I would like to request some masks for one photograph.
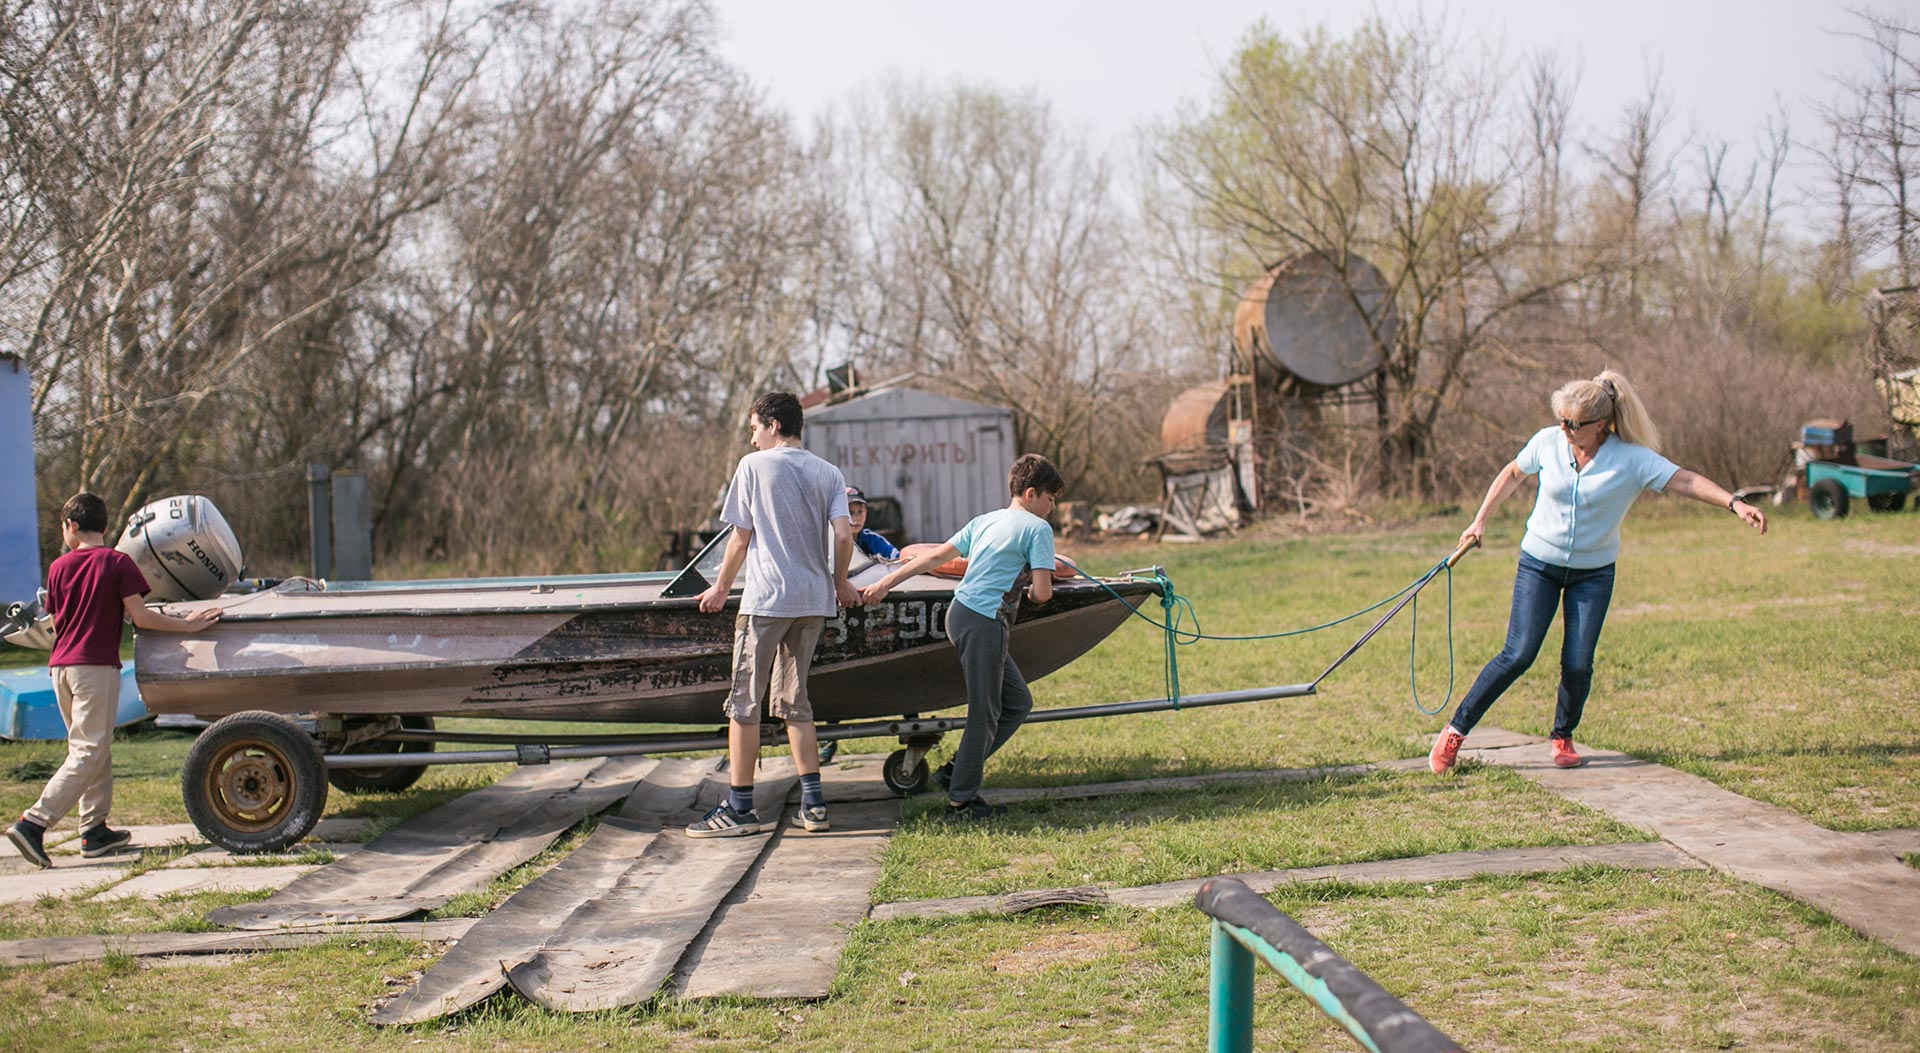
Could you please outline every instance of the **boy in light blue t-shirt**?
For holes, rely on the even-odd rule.
[[[967,557],[967,568],[948,611],[946,630],[959,656],[968,700],[967,724],[956,756],[937,776],[949,790],[948,816],[961,819],[987,819],[1004,810],[982,802],[978,793],[985,761],[1011,738],[1034,707],[1026,682],[1009,653],[1010,633],[1023,591],[1039,604],[1052,599],[1053,532],[1046,519],[1065,484],[1055,467],[1042,456],[1027,453],[1013,463],[1009,476],[1010,505],[974,518],[943,545],[908,562],[861,592],[863,605],[880,602],[894,585],[957,557]]]

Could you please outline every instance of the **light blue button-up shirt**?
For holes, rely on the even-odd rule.
[[[1524,473],[1539,476],[1539,490],[1522,543],[1522,550],[1542,562],[1575,569],[1593,569],[1616,562],[1620,544],[1620,524],[1642,490],[1662,491],[1678,466],[1653,450],[1609,435],[1584,470],[1575,469],[1573,447],[1561,428],[1552,426],[1535,433],[1513,462]]]

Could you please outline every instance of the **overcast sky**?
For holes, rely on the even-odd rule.
[[[722,51],[806,127],[811,115],[887,72],[1037,91],[1064,117],[1106,138],[1123,137],[1144,122],[1172,115],[1180,100],[1204,101],[1216,71],[1247,27],[1263,15],[1286,37],[1321,24],[1342,35],[1374,9],[1392,13],[1423,10],[1416,2],[1384,2],[1376,7],[1323,0],[1268,4],[1223,0],[974,0],[934,3],[927,0],[721,0]],[[1755,139],[1777,95],[1789,103],[1797,140],[1817,139],[1808,100],[1832,95],[1828,78],[1859,62],[1860,46],[1836,34],[1855,28],[1843,2],[1821,0],[1467,0],[1444,7],[1428,2],[1424,11],[1441,12],[1470,37],[1501,40],[1517,74],[1528,53],[1549,47],[1584,63],[1576,110],[1582,139],[1596,139],[1642,86],[1649,61],[1661,67],[1679,135],[1695,129],[1742,145]],[[1880,1],[1876,10],[1913,14],[1920,0]]]

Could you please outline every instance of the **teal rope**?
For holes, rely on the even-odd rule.
[[[1380,609],[1425,586],[1435,575],[1445,572],[1447,580],[1447,623],[1448,687],[1442,702],[1432,711],[1421,705],[1415,673],[1417,647],[1418,595],[1410,603],[1412,622],[1409,641],[1409,687],[1414,707],[1425,716],[1438,715],[1451,703],[1456,678],[1453,615],[1453,587],[1449,562],[1443,559],[1403,588],[1373,604],[1330,621],[1303,628],[1256,634],[1209,634],[1202,631],[1199,616],[1190,599],[1174,590],[1171,580],[1163,570],[1155,569],[1154,580],[1160,593],[1163,620],[1156,621],[1129,604],[1129,613],[1162,631],[1164,674],[1167,696],[1176,712],[1181,707],[1177,648],[1208,640],[1223,642],[1249,642],[1305,635],[1328,629]],[[1065,557],[1060,557],[1070,568],[1124,602],[1118,592]],[[1182,626],[1190,618],[1194,626],[1190,630]]]

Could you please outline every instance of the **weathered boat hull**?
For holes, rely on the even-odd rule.
[[[296,713],[484,716],[519,719],[694,724],[724,723],[722,705],[730,679],[733,615],[701,615],[691,599],[661,599],[652,575],[624,579],[557,579],[550,585],[510,582],[475,587],[368,590],[283,596],[265,602],[229,601],[224,619],[202,635],[142,634],[135,646],[140,692],[152,712],[216,716],[248,710]],[[816,654],[809,689],[818,720],[849,720],[935,711],[965,703],[962,679],[943,626],[953,583],[924,576],[907,582],[876,607],[847,609],[828,621]],[[1013,633],[1012,654],[1029,680],[1045,676],[1090,650],[1158,590],[1146,582],[1061,582],[1049,604],[1024,606]]]

